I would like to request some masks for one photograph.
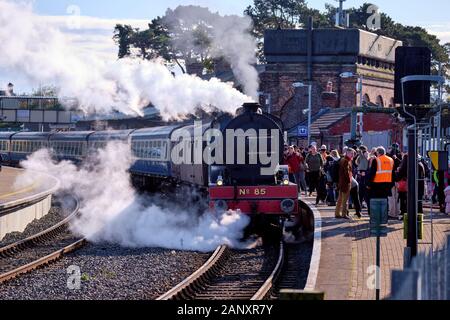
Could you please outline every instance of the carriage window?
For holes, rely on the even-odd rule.
[[[167,143],[165,140],[162,145],[162,151],[163,149],[162,156],[165,161],[166,159],[167,161]]]
[[[144,143],[143,141],[143,152],[142,157],[145,158],[149,158],[150,148],[151,150],[151,145],[149,141],[145,141]]]
[[[144,158],[144,143],[143,141],[139,141],[138,146],[138,150],[139,158]]]

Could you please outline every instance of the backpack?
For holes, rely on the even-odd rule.
[[[333,161],[333,162],[331,166],[330,173],[331,178],[333,183],[338,183],[339,181],[339,166],[341,159]]]

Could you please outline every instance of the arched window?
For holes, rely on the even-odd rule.
[[[371,102],[370,99],[369,95],[367,94],[365,94],[363,98],[363,104],[369,104]]]
[[[382,97],[381,95],[377,97],[377,102],[376,102],[379,108],[380,107],[384,107],[384,102]]]

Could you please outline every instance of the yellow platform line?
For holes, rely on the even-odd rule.
[[[37,183],[35,183],[29,187],[13,192],[6,194],[0,195],[0,199],[4,199],[10,197],[20,194],[32,191],[37,185]]]

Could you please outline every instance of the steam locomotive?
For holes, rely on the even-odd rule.
[[[4,165],[17,165],[34,152],[43,148],[49,148],[56,160],[69,160],[80,164],[92,153],[105,146],[110,141],[123,141],[130,145],[133,161],[130,171],[134,181],[141,186],[158,189],[163,185],[174,185],[187,184],[203,190],[207,194],[210,210],[217,211],[237,210],[252,217],[251,232],[266,234],[280,234],[283,221],[297,219],[299,208],[297,186],[289,182],[287,167],[281,165],[284,143],[284,130],[281,120],[269,114],[263,113],[259,105],[254,103],[247,103],[239,110],[236,116],[224,115],[207,124],[199,123],[120,131],[45,133],[17,132],[0,132],[0,154]]]

